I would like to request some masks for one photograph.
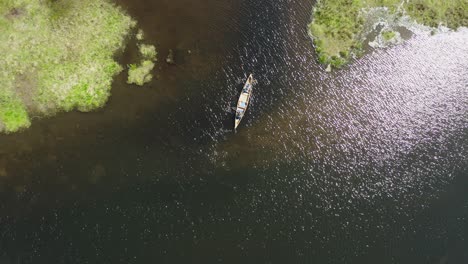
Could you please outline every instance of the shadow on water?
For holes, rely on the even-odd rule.
[[[430,37],[417,35],[401,46],[372,52],[340,71],[327,73],[317,64],[305,26],[310,20],[311,1],[299,0],[259,1],[119,0],[118,4],[136,18],[149,43],[157,43],[158,53],[157,79],[145,87],[126,86],[124,73],[114,81],[113,94],[105,108],[92,113],[66,113],[50,119],[35,120],[32,128],[20,134],[0,136],[0,263],[94,263],[101,262],[144,263],[156,260],[163,263],[240,263],[284,263],[294,261],[332,263],[453,263],[466,260],[468,203],[466,186],[468,139],[466,118],[468,109],[466,29]],[[233,116],[230,110],[247,75],[252,72],[258,81],[251,106],[237,134],[232,131]],[[136,60],[135,43],[131,42],[120,58],[124,65]],[[164,64],[169,49],[175,50],[177,65]]]

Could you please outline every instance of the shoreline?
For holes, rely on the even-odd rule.
[[[452,0],[444,2],[433,2],[428,0],[414,1],[410,2],[398,0],[387,0],[385,6],[376,0],[363,0],[349,1],[345,0],[331,1],[319,0],[314,7],[312,13],[312,20],[308,25],[308,33],[312,40],[320,63],[324,65],[328,65],[328,69],[335,68],[339,68],[348,63],[351,58],[358,57],[362,54],[362,47],[366,36],[370,33],[369,29],[364,29],[370,27],[370,14],[374,10],[384,8],[388,14],[388,21],[393,24],[401,23],[405,20],[411,19],[415,24],[418,23],[430,27],[435,28],[442,25],[454,30],[462,26],[468,26],[468,18],[465,10],[468,10],[468,4],[458,0]],[[400,43],[401,39],[396,39],[399,35],[395,27],[383,27],[379,33],[380,40],[392,44]],[[374,23],[383,23],[380,21]]]
[[[27,128],[31,125],[31,116],[50,116],[59,112],[77,110],[83,112],[88,112],[104,106],[110,95],[111,85],[115,76],[125,69],[114,59],[115,54],[127,45],[127,39],[136,22],[118,6],[108,0],[58,1],[10,1],[0,4],[0,24],[5,31],[0,38],[0,52],[5,55],[0,60],[1,73],[0,78],[0,132],[11,133]]]

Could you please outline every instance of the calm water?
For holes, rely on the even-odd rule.
[[[158,44],[159,58],[158,78],[146,87],[127,86],[123,75],[117,77],[108,107],[92,113],[66,113],[50,119],[35,120],[32,128],[20,134],[0,136],[0,263],[376,263],[468,263],[468,29],[431,36],[415,33],[401,46],[372,51],[342,70],[328,74],[317,64],[306,30],[313,1],[304,0],[248,1],[192,0],[119,1],[147,33],[147,40]],[[247,76],[252,71],[258,81],[249,111],[238,132],[232,132],[233,116],[230,111]],[[132,62],[136,56],[135,43],[131,42],[120,58],[123,65]],[[170,66],[163,63],[169,49],[174,49],[177,65]]]

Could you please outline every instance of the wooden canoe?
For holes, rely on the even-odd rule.
[[[252,92],[253,84],[254,79],[252,74],[250,74],[243,88],[238,100],[235,117],[234,128],[236,129],[240,123],[243,117],[244,116],[248,106]]]

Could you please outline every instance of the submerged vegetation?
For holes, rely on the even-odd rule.
[[[318,0],[316,5],[313,10],[312,21],[309,25],[309,33],[313,39],[314,44],[320,63],[333,66],[338,69],[349,60],[350,55],[355,54],[359,54],[362,48],[362,41],[365,34],[363,30],[367,19],[366,14],[366,10],[373,8],[384,7],[397,18],[407,14],[418,22],[431,27],[436,27],[440,24],[453,29],[468,25],[468,2],[461,0],[448,0],[444,1],[424,0]],[[382,37],[387,40],[392,40],[395,36],[395,32],[387,30]]]
[[[3,31],[0,35],[0,102],[0,131],[13,132],[30,125],[29,113],[45,115],[64,110],[69,111],[75,109],[87,111],[103,106],[109,96],[113,77],[123,69],[113,58],[116,51],[124,45],[125,36],[136,23],[119,8],[105,0],[83,0],[79,1],[65,0],[47,1],[27,0],[2,0],[0,4],[0,27]]]

